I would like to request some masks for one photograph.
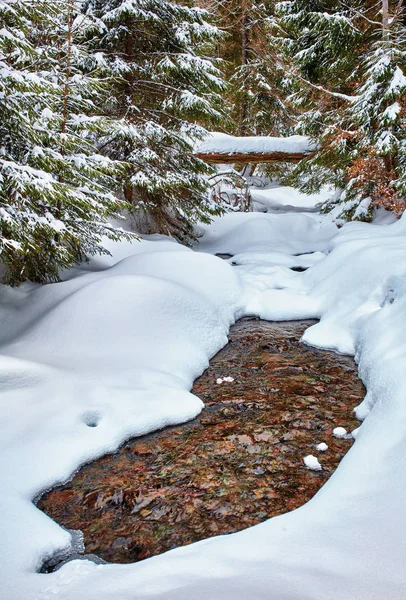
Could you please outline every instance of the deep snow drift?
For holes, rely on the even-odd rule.
[[[406,525],[406,385],[403,372],[406,358],[406,217],[389,226],[349,224],[339,231],[318,214],[230,214],[201,229],[203,237],[196,253],[170,241],[159,240],[111,245],[115,259],[97,259],[88,268],[71,272],[66,282],[43,287],[26,285],[16,290],[1,288],[1,460],[1,586],[4,600],[97,599],[245,600],[249,598],[280,600],[403,599],[405,595]],[[34,507],[30,500],[41,490],[67,478],[82,463],[117,447],[124,438],[194,417],[203,406],[189,391],[194,378],[203,371],[210,356],[226,343],[228,326],[241,314],[256,314],[268,319],[321,318],[304,336],[306,343],[356,354],[368,394],[356,414],[366,419],[356,434],[356,442],[333,476],[312,501],[300,509],[234,535],[213,538],[134,565],[96,565],[88,561],[72,561],[48,576],[35,573],[43,558],[69,546],[71,536]],[[207,253],[238,254],[228,263]],[[291,269],[311,266],[303,273]]]

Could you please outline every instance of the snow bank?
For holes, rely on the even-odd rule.
[[[201,226],[199,232],[202,237],[196,247],[196,251],[233,255],[238,254],[257,253],[282,252],[286,254],[304,254],[317,251],[325,251],[328,247],[331,239],[338,231],[337,227],[326,219],[319,215],[305,214],[282,214],[278,215],[257,213],[230,213],[220,217],[216,217],[210,226]]]
[[[306,137],[297,135],[284,138],[261,136],[257,136],[237,137],[218,132],[212,132],[208,137],[196,146],[195,151],[198,154],[222,154],[226,155],[239,154],[271,154],[275,153],[298,154],[307,154],[315,150],[315,145]]]
[[[269,287],[259,294],[252,296],[246,310],[267,319],[283,320],[298,316],[302,313],[303,317],[315,316],[322,319],[319,323],[307,330],[304,336],[304,341],[315,346],[333,349],[341,353],[354,354],[356,349],[357,334],[361,320],[381,309],[388,291],[388,281],[391,276],[406,276],[405,250],[406,217],[399,221],[385,227],[363,223],[352,223],[343,227],[331,243],[333,250],[327,257],[302,274],[298,274],[282,286],[286,289],[280,291]]]
[[[112,265],[102,269],[99,260],[94,265],[96,271],[75,275],[63,283],[45,286],[25,285],[18,289],[2,288],[1,316],[5,325],[0,338],[0,381],[2,414],[0,475],[3,487],[0,503],[2,545],[1,555],[2,585],[6,591],[5,600],[36,597],[32,590],[47,584],[47,579],[39,576],[31,586],[30,579],[20,581],[16,573],[36,570],[44,557],[67,549],[71,543],[70,536],[34,507],[30,502],[38,493],[59,481],[64,481],[83,463],[114,449],[126,438],[194,418],[202,409],[203,403],[189,392],[194,380],[207,367],[209,358],[226,344],[229,326],[241,312],[241,286],[237,274],[226,262],[207,254],[197,254],[169,241],[141,241],[133,243],[130,257],[128,244],[115,244],[118,262],[111,258],[104,259]]]
[[[2,582],[5,599],[64,600],[244,600],[248,598],[275,600],[403,600],[405,595],[406,517],[406,381],[404,375],[406,353],[406,218],[385,227],[359,223],[347,225],[340,231],[314,215],[278,215],[232,214],[216,220],[212,227],[204,228],[198,254],[188,250],[177,253],[166,247],[131,256],[97,272],[89,272],[54,286],[1,289],[1,384],[2,388],[1,475],[4,489],[0,497],[2,520]],[[320,322],[306,331],[304,342],[355,354],[368,394],[356,413],[364,419],[354,444],[331,479],[309,503],[299,509],[233,535],[212,538],[133,565],[96,565],[88,561],[72,561],[50,576],[34,573],[42,557],[69,546],[69,536],[29,502],[38,491],[69,476],[80,463],[115,447],[127,436],[189,418],[201,410],[201,402],[187,391],[194,377],[204,368],[210,355],[225,343],[228,323],[244,312],[272,319],[320,317]],[[285,264],[294,254],[327,253],[304,272],[293,271]],[[243,255],[236,268],[203,252],[222,252]],[[279,266],[275,262],[279,254],[284,257]]]
[[[253,204],[254,211],[261,212],[316,212],[318,205],[322,204],[332,197],[333,192],[330,188],[326,187],[316,194],[305,194],[294,188],[283,186],[273,186],[261,189],[258,189],[254,187],[250,188]]]

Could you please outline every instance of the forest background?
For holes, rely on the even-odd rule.
[[[214,170],[192,154],[196,143],[213,129],[241,136],[306,134],[317,144],[317,153],[294,166],[278,165],[267,174],[310,193],[328,184],[338,191],[322,210],[338,209],[340,219],[370,220],[379,205],[401,216],[406,204],[406,18],[402,0],[277,1],[241,0],[171,1],[159,0],[0,0],[0,250],[4,282],[15,286],[24,281],[57,282],[62,270],[98,253],[105,253],[103,239],[133,238],[137,234],[117,226],[116,220],[136,213],[139,232],[171,234],[186,244],[194,240],[194,224],[207,221],[223,209],[208,194],[209,178]]]

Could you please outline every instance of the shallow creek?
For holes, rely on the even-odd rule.
[[[83,532],[86,551],[110,562],[127,563],[141,560],[208,537],[237,531],[299,507],[312,498],[334,471],[352,443],[352,439],[336,439],[331,433],[336,426],[344,426],[349,432],[359,425],[351,410],[364,398],[365,390],[357,375],[356,366],[352,358],[308,347],[298,341],[311,321],[273,323],[254,319],[242,319],[231,329],[229,344],[213,358],[208,369],[195,383],[193,392],[205,402],[205,409],[195,421],[128,441],[116,452],[83,467],[68,484],[57,488],[43,496],[37,506],[66,528]],[[321,471],[311,471],[304,466],[303,458],[310,454],[316,455],[323,467]],[[328,451],[319,453],[315,445],[321,442],[327,443]],[[230,377],[235,380],[217,383],[218,378]]]

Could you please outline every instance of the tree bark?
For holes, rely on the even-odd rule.
[[[68,117],[68,102],[70,94],[71,64],[73,39],[73,28],[75,3],[73,1],[68,10],[67,36],[66,40],[67,44],[66,57],[66,62],[63,87],[62,112],[61,133],[61,155],[65,157],[66,151],[66,137]],[[59,198],[57,202],[56,218],[61,220],[63,208],[62,202]],[[58,178],[61,183],[62,181],[61,177],[59,174]],[[56,234],[55,239],[58,240],[59,234]],[[61,55],[59,51],[59,60],[61,59]]]
[[[383,39],[386,40],[389,38],[389,0],[382,0],[382,19],[383,35]]]
[[[241,66],[244,67],[248,64],[249,58],[250,37],[249,24],[249,16],[247,7],[245,1],[243,4],[243,10],[241,18]],[[247,114],[246,97],[244,93],[240,107],[239,114],[239,121],[238,132],[239,136],[244,136],[246,133],[246,122]]]
[[[209,164],[231,164],[235,163],[246,164],[270,163],[275,162],[289,162],[296,163],[303,159],[314,155],[314,152],[305,153],[293,153],[283,152],[261,153],[235,153],[231,154],[213,153],[196,153],[195,156]]]

